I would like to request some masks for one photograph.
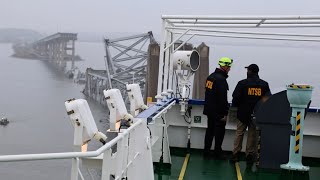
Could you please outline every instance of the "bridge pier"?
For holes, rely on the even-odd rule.
[[[73,78],[75,82],[79,82],[83,75],[75,65],[75,60],[80,60],[79,56],[75,56],[75,42],[77,39],[77,34],[73,33],[56,33],[27,45],[23,44],[24,45],[17,45],[13,46],[15,53],[13,56],[21,58],[26,58],[44,60],[49,62],[58,69],[65,73],[69,78]]]
[[[75,65],[74,59],[75,55],[75,40],[72,40],[72,46],[70,50],[72,51],[72,55],[71,58],[72,64],[71,68],[73,69]]]
[[[66,61],[71,61],[71,67],[74,68],[75,66],[75,42],[77,39],[77,34],[71,33],[57,33],[39,40],[28,45],[22,46],[17,46],[17,49],[13,49],[15,50],[15,56],[23,58],[30,58],[35,59],[46,60],[51,61],[60,66],[63,68],[66,66]]]

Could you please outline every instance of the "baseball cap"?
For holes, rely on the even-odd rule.
[[[246,68],[249,70],[250,70],[255,73],[258,73],[259,72],[259,68],[258,65],[254,64],[250,64],[249,66],[245,67]]]

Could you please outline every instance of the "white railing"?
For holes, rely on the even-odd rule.
[[[7,155],[0,156],[0,162],[27,161],[47,160],[60,159],[73,159],[73,161],[79,162],[79,158],[84,158],[97,157],[103,153],[102,166],[102,180],[110,180],[110,177],[113,176],[115,180],[119,180],[126,177],[131,180],[153,180],[153,169],[150,142],[150,136],[149,131],[145,122],[138,118],[129,128],[125,130],[116,137],[106,144],[95,151],[81,152],[48,153],[42,154]],[[72,180],[78,180],[78,174],[72,174],[71,177]],[[111,148],[115,145],[117,145],[117,152],[113,153]],[[144,173],[139,173],[142,167]],[[80,172],[80,178],[83,178]],[[75,170],[78,172],[78,168]]]

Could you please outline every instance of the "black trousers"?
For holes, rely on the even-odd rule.
[[[209,151],[211,149],[213,138],[215,138],[215,146],[214,150],[217,151],[222,151],[222,148],[221,148],[223,141],[225,133],[225,129],[226,123],[225,121],[221,121],[221,118],[219,118],[216,116],[207,115],[208,119],[208,126],[206,130],[205,139],[205,145],[204,149],[205,151]]]

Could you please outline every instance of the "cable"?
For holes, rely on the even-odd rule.
[[[191,117],[186,113],[188,112],[185,112],[185,116],[189,118]]]
[[[178,94],[180,95],[180,99],[182,95],[181,95],[178,85],[178,77],[176,72],[174,70],[174,75],[176,79],[176,98],[178,98]]]
[[[164,143],[163,140],[164,142],[164,131],[165,121],[162,115],[161,117],[163,121],[163,125],[162,138],[162,148],[161,152],[160,163],[163,163],[164,147],[163,148],[164,144],[163,146]]]
[[[183,117],[186,123],[191,124],[191,121],[187,121],[186,118],[188,116],[184,115]]]
[[[191,112],[192,106],[189,106],[183,117],[186,123],[191,124],[192,120],[191,119]],[[191,120],[188,121],[186,118],[186,117]]]
[[[152,134],[150,128],[147,126],[148,129],[150,134],[150,138],[152,138]]]
[[[179,87],[179,81],[177,73],[176,76],[176,83],[177,91],[180,96],[180,99],[182,97]]]
[[[191,92],[191,88],[189,86],[185,86],[189,89],[189,92],[187,98],[189,99]]]

